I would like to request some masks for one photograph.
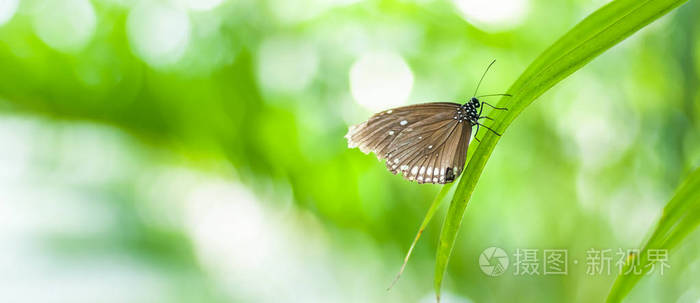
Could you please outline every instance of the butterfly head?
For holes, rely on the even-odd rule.
[[[457,111],[454,118],[460,122],[468,122],[472,124],[472,125],[476,125],[478,121],[479,116],[479,112],[477,109],[481,106],[481,102],[476,98],[473,97],[467,102],[461,106]]]
[[[476,108],[480,107],[480,102],[476,97],[472,97],[469,102],[472,106]]]

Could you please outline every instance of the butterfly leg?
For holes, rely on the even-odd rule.
[[[498,136],[500,136],[502,135],[492,129],[482,124],[478,123],[477,124],[477,128],[479,125],[484,127],[492,132]]]
[[[503,107],[504,108],[498,107],[496,107],[486,102],[482,102],[482,104],[487,105],[493,108],[493,109],[500,110],[508,110],[507,108]]]
[[[478,117],[477,120],[482,119],[494,120],[493,118],[486,116],[481,116],[481,114],[483,110],[484,107],[482,106],[479,111]],[[483,126],[487,129],[491,131],[496,134],[496,135],[501,136],[499,133],[486,126],[479,123],[477,123],[477,134],[478,132],[479,126]],[[481,103],[484,104],[488,105],[494,109],[501,110],[507,110],[507,108],[503,108],[495,107],[492,105],[488,103],[484,102]],[[476,135],[475,133],[475,137],[476,139]]]
[[[479,129],[480,124],[477,123],[477,127],[476,131],[474,135],[474,139],[478,140],[476,141],[479,142],[481,141],[477,138],[477,136]],[[481,113],[482,115],[483,110],[483,106],[479,108],[479,112],[477,116],[478,116],[477,120],[482,118]],[[486,118],[485,116],[482,117]],[[493,120],[490,118],[489,118],[489,119]]]

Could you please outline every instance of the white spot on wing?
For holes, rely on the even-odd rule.
[[[408,123],[407,120],[402,120],[400,123],[401,126],[403,126],[407,124]]]
[[[419,167],[415,166],[411,169],[411,174],[414,175],[418,172],[418,168]]]
[[[388,134],[390,135],[394,135],[395,133],[395,131],[391,130],[391,132],[390,130]]]

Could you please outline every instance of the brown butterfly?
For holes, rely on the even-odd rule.
[[[464,104],[445,102],[426,103],[394,108],[374,114],[365,122],[351,126],[346,136],[349,148],[357,147],[364,153],[374,152],[379,160],[386,159],[386,167],[394,174],[401,172],[405,179],[422,183],[443,184],[453,182],[460,174],[464,168],[472,127],[476,124],[475,140],[480,125],[500,136],[498,133],[480,123],[479,119],[494,119],[481,115],[484,104],[498,110],[506,110],[478,100],[482,97],[495,96],[512,96],[508,94],[496,94],[475,96],[480,84],[489,68],[494,64],[495,60],[489,65],[479,81],[473,97]]]

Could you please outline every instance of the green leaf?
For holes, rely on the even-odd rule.
[[[406,254],[402,265],[400,269],[395,278],[387,289],[389,292],[398,281],[403,273],[408,262],[416,245],[424,231],[436,212],[438,208],[446,197],[453,185],[458,183],[462,175],[460,175],[456,181],[452,183],[448,183],[441,187],[439,192],[436,197],[431,204],[421,224],[417,233]],[[468,150],[467,159],[473,154],[473,150]]]
[[[651,236],[642,247],[638,256],[631,256],[616,279],[608,296],[607,302],[621,302],[641,278],[652,269],[656,259],[649,256],[650,250],[662,250],[669,251],[691,232],[695,230],[700,223],[700,168],[698,168],[680,185],[675,194],[665,207],[661,216]],[[634,274],[634,268],[640,271]]]
[[[451,188],[454,183],[449,183],[442,187],[438,194],[431,204],[426,214],[412,243],[409,248],[402,265],[400,269],[395,278],[390,285],[387,290],[390,291],[400,278],[412,254],[414,248],[421,236],[437,210],[439,206]]]
[[[502,98],[497,106],[509,108],[509,111],[495,111],[492,116],[495,120],[491,126],[495,131],[503,134],[515,118],[533,101],[560,81],[583,66],[594,58],[648,24],[669,12],[688,0],[617,0],[609,3],[588,16],[541,54],[514,83],[507,92],[514,96],[510,98]],[[437,254],[434,287],[439,302],[440,290],[444,275],[467,204],[479,178],[499,138],[490,132],[486,132],[468,163],[456,190],[442,228]]]

